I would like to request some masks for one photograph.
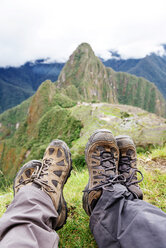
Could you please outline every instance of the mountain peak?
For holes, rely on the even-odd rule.
[[[108,75],[106,67],[102,63],[98,57],[96,57],[91,47],[88,43],[81,43],[77,48],[70,57],[68,61],[62,70],[59,76],[58,81],[58,85],[57,83],[58,88],[65,88],[69,97],[71,97],[69,92],[69,88],[74,87],[77,96],[79,95],[79,100],[98,101],[107,101],[113,103],[117,102],[117,99],[115,89],[116,89],[115,84]]]
[[[91,45],[85,42],[82,43],[78,46],[76,50],[79,49],[88,49],[92,50],[91,46],[89,46]]]
[[[93,74],[93,76],[96,75],[96,67],[99,68],[104,68],[104,66],[100,60],[96,57],[91,47],[88,43],[81,43],[76,49],[69,58],[69,59],[62,70],[59,76],[58,81],[58,86],[61,88],[73,84],[77,87],[82,82],[86,82],[88,83],[90,79],[89,76]]]
[[[82,53],[86,55],[90,55],[93,56],[91,55],[95,56],[94,52],[91,47],[88,43],[81,43],[77,48],[74,53],[76,54],[81,52]]]
[[[97,58],[94,53],[91,47],[88,43],[81,43],[76,49],[71,56],[70,55],[69,61],[72,63],[75,58],[76,62],[80,59],[82,59],[80,60],[93,58],[95,57],[97,60]]]

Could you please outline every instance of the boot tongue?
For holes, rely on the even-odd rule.
[[[113,161],[113,154],[112,156],[111,152],[106,151],[105,148],[106,147],[100,146],[98,148],[99,152],[100,150],[101,165],[105,170],[106,168],[105,172],[107,175],[114,174],[114,171],[111,169],[108,168],[112,168],[114,165],[112,159]]]
[[[113,170],[108,168],[112,168],[113,166],[112,157],[110,153],[106,152],[105,151],[102,155],[102,166],[106,169],[105,172],[106,174],[111,175],[109,174],[114,174]]]

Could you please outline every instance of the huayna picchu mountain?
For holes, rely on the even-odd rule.
[[[68,61],[62,70],[57,81],[53,83],[48,80],[41,84],[34,96],[15,107],[6,111],[0,115],[0,169],[8,178],[13,178],[20,165],[29,160],[42,158],[45,149],[51,140],[58,138],[63,140],[70,146],[73,157],[73,161],[74,167],[83,160],[84,148],[90,134],[97,128],[107,128],[113,131],[114,135],[123,134],[130,134],[138,146],[146,146],[154,144],[162,145],[166,140],[166,122],[164,118],[149,113],[137,107],[165,116],[165,101],[160,93],[154,85],[146,80],[124,73],[118,73],[109,68],[106,68],[96,56],[88,44],[82,43],[70,57]],[[119,103],[129,104],[127,105],[120,105]],[[129,105],[135,105],[135,108]]]
[[[116,72],[110,68],[105,67],[99,59],[95,55],[89,44],[83,42],[70,57],[68,61],[63,68],[59,76],[57,83],[57,87],[63,89],[67,95],[75,100],[86,101],[94,101],[125,104],[139,107],[148,111],[153,112],[157,114],[162,116],[166,116],[166,102],[162,95],[154,84],[146,80],[146,79],[122,72]]]

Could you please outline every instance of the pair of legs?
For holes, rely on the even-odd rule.
[[[89,172],[89,181],[83,193],[83,207],[87,214],[90,215],[90,227],[92,232],[99,247],[105,248],[110,247],[114,248],[118,247],[132,247],[161,248],[166,247],[166,240],[165,236],[166,224],[166,214],[159,209],[143,201],[143,197],[142,192],[138,185],[136,161],[136,153],[134,144],[130,137],[126,136],[121,136],[114,138],[111,132],[107,130],[96,130],[90,138],[87,144],[85,151],[86,160]],[[35,160],[28,163],[21,168],[14,182],[14,192],[15,196],[13,201],[0,221],[0,247],[26,247],[58,247],[58,243],[59,239],[56,231],[65,224],[67,217],[67,210],[66,203],[63,196],[63,187],[70,175],[71,167],[71,159],[69,149],[65,143],[56,139],[47,148],[42,162]]]

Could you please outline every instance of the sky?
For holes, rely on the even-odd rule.
[[[43,58],[48,58],[50,62],[56,61],[61,62],[65,62],[80,43],[86,42],[90,44],[96,55],[106,59],[110,58],[110,50],[118,51],[122,58],[141,58],[152,52],[159,53],[161,56],[164,52],[162,44],[166,44],[166,0],[0,0],[0,67],[11,66],[19,66],[27,61],[32,61]]]

